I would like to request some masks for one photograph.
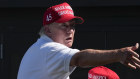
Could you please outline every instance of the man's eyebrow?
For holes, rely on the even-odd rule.
[[[57,25],[61,25],[59,26],[64,25],[64,23],[60,23]]]

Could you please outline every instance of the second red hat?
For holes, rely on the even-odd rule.
[[[103,66],[98,66],[100,67],[96,67],[92,69],[88,72],[88,79],[121,79],[119,77],[115,72],[108,68]]]

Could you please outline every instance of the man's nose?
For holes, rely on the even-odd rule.
[[[75,29],[72,27],[68,27],[66,31],[68,32],[66,33],[70,33],[74,32]]]

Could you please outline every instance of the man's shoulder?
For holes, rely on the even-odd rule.
[[[41,46],[41,48],[48,47],[52,47],[52,48],[56,47],[60,47],[63,48],[61,47],[67,48],[68,48],[68,47],[62,44],[55,42],[50,38],[47,36],[44,35],[42,36],[37,40],[36,44],[40,46]]]
[[[65,49],[63,48],[68,49],[70,49],[68,47],[62,44],[55,42],[47,42],[43,44],[42,44],[40,48],[44,48],[55,49]]]

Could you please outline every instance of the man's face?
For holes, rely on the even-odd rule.
[[[75,27],[75,22],[76,21],[72,20],[64,23],[54,23],[49,26],[49,32],[50,30],[49,36],[53,41],[66,45],[67,47],[71,47],[73,43],[75,31],[74,25]]]

